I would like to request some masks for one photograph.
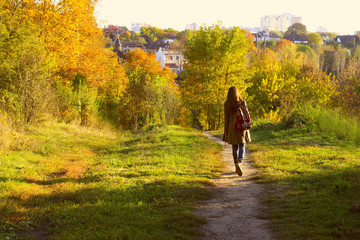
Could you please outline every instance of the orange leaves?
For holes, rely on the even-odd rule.
[[[156,60],[154,55],[136,48],[134,52],[128,52],[126,55],[126,59],[125,66],[128,78],[128,84],[125,92],[126,96],[124,99],[126,107],[124,112],[131,121],[129,124],[136,130],[141,125],[147,124],[150,118],[153,121],[159,121],[164,122],[176,118],[178,103],[178,90],[177,86],[174,82],[175,75],[167,68],[162,69],[160,63]],[[143,121],[147,119],[145,123]]]
[[[128,52],[126,55],[126,59],[127,59],[126,63],[127,67],[131,70],[136,70],[140,68],[146,69],[149,73],[152,73],[156,74],[161,72],[160,63],[156,60],[154,55],[152,54],[147,53],[144,51],[139,49],[135,49],[134,52]]]
[[[280,41],[278,41],[275,47],[276,52],[277,51],[280,51],[286,48],[290,45],[293,44],[291,41],[284,39],[280,39]]]
[[[104,44],[101,32],[97,25],[94,15],[94,2],[90,0],[62,0],[58,1],[48,0],[41,0],[37,1],[31,0],[24,0],[28,2],[27,9],[27,14],[32,17],[34,22],[39,26],[41,30],[39,36],[43,41],[48,52],[54,56],[58,66],[55,74],[60,77],[63,82],[69,82],[78,73],[85,75],[91,85],[98,86],[103,79],[105,68],[102,64],[106,56],[104,49]]]
[[[129,78],[129,84],[134,87],[139,88],[139,91],[148,85],[153,83],[156,79],[160,78],[165,79],[168,86],[174,85],[173,79],[175,78],[175,74],[171,72],[171,70],[167,68],[161,68],[160,63],[156,60],[154,55],[147,53],[144,51],[139,49],[135,49],[134,52],[128,52],[126,55],[126,64],[125,64]]]
[[[160,63],[156,60],[154,55],[147,53],[144,51],[139,49],[135,49],[134,52],[128,52],[126,55],[126,67],[130,75],[135,72],[142,75],[138,80],[143,84],[147,84],[152,82],[157,77],[162,77],[168,80],[168,83],[173,83],[173,79],[177,76],[168,68],[161,68]]]
[[[105,79],[101,83],[100,89],[102,90],[101,94],[104,94],[106,98],[109,98],[120,99],[125,91],[127,84],[127,78],[126,74],[125,69],[122,65],[118,64],[117,61],[115,54],[113,52],[107,51],[106,56],[104,64],[106,69],[104,69],[105,75],[101,77]]]

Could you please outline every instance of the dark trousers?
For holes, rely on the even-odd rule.
[[[238,163],[239,161],[244,159],[245,153],[245,143],[241,144],[232,144],[232,149],[233,153],[234,163]]]

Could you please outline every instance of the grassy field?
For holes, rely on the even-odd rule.
[[[257,176],[258,181],[266,185],[267,192],[263,199],[269,210],[265,215],[269,218],[272,230],[282,239],[291,240],[312,240],[349,239],[353,240],[360,239],[360,125],[357,119],[344,117],[344,115],[333,110],[305,106],[295,113],[287,123],[272,123],[268,121],[257,121],[251,129],[252,137],[252,143],[246,145],[255,166],[259,169]],[[216,131],[214,135],[221,137],[223,131]]]
[[[308,127],[290,127],[280,124],[261,124],[252,129],[253,142],[247,146],[251,153],[251,157],[259,171],[258,178],[260,182],[266,183],[268,191],[264,199],[270,210],[268,216],[273,230],[283,239],[317,239],[321,240],[330,239],[360,239],[360,146],[353,141],[341,140],[335,135],[330,132],[310,131]]]
[[[211,193],[207,189],[210,183],[209,178],[218,176],[223,166],[219,159],[220,146],[203,137],[199,131],[172,126],[152,126],[142,132],[136,134],[94,130],[68,124],[50,123],[43,126],[29,128],[24,139],[0,154],[0,239],[196,239],[199,235],[199,226],[204,223],[204,219],[195,216],[193,212],[194,204],[211,197]]]

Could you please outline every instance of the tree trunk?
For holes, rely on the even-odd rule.
[[[137,131],[138,129],[138,114],[136,113],[134,117],[134,131]]]

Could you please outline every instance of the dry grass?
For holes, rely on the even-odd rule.
[[[7,117],[0,111],[0,151],[4,151],[9,149],[14,148],[14,145],[18,145],[17,143],[23,142],[23,135],[16,131],[11,127],[11,123]]]

